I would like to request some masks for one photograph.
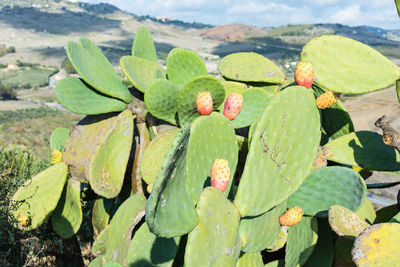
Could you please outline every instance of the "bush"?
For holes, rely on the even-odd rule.
[[[16,93],[11,87],[4,85],[0,84],[0,100],[7,100],[16,99]]]
[[[76,73],[75,69],[71,63],[68,59],[64,59],[61,64],[61,68],[63,68],[66,72],[68,74],[72,74]]]

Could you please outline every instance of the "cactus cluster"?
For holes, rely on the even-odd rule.
[[[12,198],[14,226],[22,230],[34,230],[51,216],[52,229],[63,238],[70,238],[78,232],[82,221],[81,188],[88,188],[93,194],[92,225],[93,229],[92,266],[265,266],[330,266],[348,261],[359,266],[393,266],[399,262],[400,236],[398,211],[379,224],[373,224],[377,216],[366,196],[367,188],[363,178],[352,167],[380,171],[400,171],[400,154],[393,148],[384,144],[380,135],[367,131],[355,132],[350,117],[337,98],[340,93],[359,94],[386,88],[400,78],[399,68],[375,50],[359,42],[341,36],[323,36],[312,40],[303,47],[295,84],[272,61],[256,53],[237,53],[223,57],[218,68],[222,77],[209,76],[201,58],[191,51],[176,47],[168,55],[166,69],[158,64],[157,55],[150,32],[140,27],[133,42],[132,55],[123,56],[120,63],[123,74],[132,84],[132,88],[126,88],[110,63],[94,43],[87,39],[67,43],[67,55],[81,78],[67,77],[57,83],[56,96],[65,109],[87,116],[71,131],[57,128],[52,134],[50,144],[53,151],[53,165],[22,186]],[[316,99],[327,92],[335,93],[335,101],[327,100],[321,110]],[[283,250],[283,257],[271,262],[271,252]]]

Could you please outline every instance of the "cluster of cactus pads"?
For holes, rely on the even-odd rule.
[[[81,199],[94,202],[92,213],[93,240],[91,266],[284,266],[394,266],[400,262],[400,217],[398,206],[390,206],[376,213],[367,197],[367,187],[359,170],[380,171],[400,171],[400,156],[397,150],[384,144],[379,134],[367,131],[355,132],[351,119],[338,98],[342,94],[360,94],[386,88],[400,78],[400,68],[369,46],[341,36],[320,36],[306,44],[301,53],[305,74],[300,69],[295,71],[307,79],[307,86],[296,84],[292,77],[286,78],[281,69],[270,60],[256,53],[235,53],[222,58],[218,68],[222,77],[209,76],[201,58],[191,51],[176,47],[169,53],[165,68],[157,64],[157,56],[151,35],[146,28],[139,28],[133,43],[132,55],[122,57],[120,64],[124,75],[134,86],[126,88],[110,63],[95,44],[82,37],[78,43],[68,42],[66,48],[69,59],[81,78],[67,77],[57,83],[56,96],[65,109],[87,116],[71,131],[60,128],[53,132],[50,143],[54,164],[24,184],[12,197],[11,222],[20,230],[33,230],[50,218],[54,231],[63,238],[70,238],[77,233],[82,222]],[[223,115],[227,97],[233,93],[243,102],[239,113],[232,118]],[[199,113],[195,100],[200,92],[212,97],[212,112]],[[317,107],[316,98],[330,91],[323,109]],[[212,175],[222,169],[215,181]],[[287,210],[298,213],[281,215]],[[222,189],[216,186],[220,181],[224,182]]]

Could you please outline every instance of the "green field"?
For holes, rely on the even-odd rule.
[[[5,86],[15,89],[20,88],[37,88],[42,87],[48,85],[49,77],[57,71],[56,69],[51,69],[29,68],[22,68],[18,70],[12,70],[8,71],[0,72],[0,83]]]

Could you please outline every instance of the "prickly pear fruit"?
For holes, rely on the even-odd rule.
[[[301,86],[306,86],[304,87],[309,88],[312,86],[314,75],[314,70],[311,62],[307,61],[302,61],[297,64],[295,71],[295,80],[297,84]]]
[[[223,192],[225,191],[229,182],[230,178],[230,171],[228,163],[228,160],[224,159],[215,159],[211,169],[211,185],[215,188]]]
[[[333,92],[329,91],[328,91],[319,96],[316,100],[316,104],[319,109],[323,109],[328,108],[335,104],[337,102],[337,98]]]
[[[25,214],[23,213],[19,213],[17,219],[19,225],[23,227],[27,227],[30,223],[30,221],[29,217]]]
[[[213,108],[213,102],[211,94],[209,91],[201,91],[197,94],[196,101],[196,106],[199,113],[199,114],[204,115],[208,115],[212,112]]]
[[[235,93],[231,93],[227,98],[225,102],[224,109],[224,116],[231,120],[235,119],[236,117],[240,112],[242,108],[243,104],[243,98],[241,94]]]
[[[62,158],[62,153],[59,151],[55,149],[53,149],[51,153],[51,163],[53,164],[57,164],[55,163],[61,162]]]
[[[279,217],[279,221],[282,226],[293,226],[300,222],[304,213],[301,207],[297,206],[294,207],[288,210],[282,215]]]

